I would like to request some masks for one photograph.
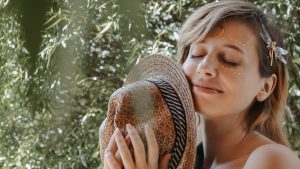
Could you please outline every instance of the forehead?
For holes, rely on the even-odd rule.
[[[229,19],[221,22],[211,29],[205,38],[196,43],[206,42],[211,40],[216,44],[222,44],[220,45],[228,44],[232,44],[240,48],[250,54],[257,53],[256,51],[258,43],[257,36],[252,26],[245,21],[244,21],[240,19]],[[194,45],[191,46],[194,47]]]
[[[247,22],[240,19],[229,19],[223,21],[218,24],[208,33],[207,38],[212,37],[221,36],[228,39],[234,39],[245,42],[254,43],[256,44],[257,38],[256,33],[253,29],[253,26],[252,26],[248,23]]]

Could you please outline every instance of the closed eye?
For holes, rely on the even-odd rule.
[[[199,56],[193,55],[192,54],[190,58],[197,58]]]
[[[203,54],[199,55],[191,55],[191,58],[201,58],[205,56],[206,55],[201,55]]]
[[[238,63],[228,61],[224,60],[223,61],[224,63],[230,66],[235,67],[239,65]]]
[[[233,61],[227,59],[229,58],[226,58],[224,53],[220,53],[219,56],[220,60],[225,64],[232,67],[236,67],[240,65],[238,64],[240,63],[236,62]]]

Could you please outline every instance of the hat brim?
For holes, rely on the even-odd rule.
[[[136,82],[142,80],[155,80],[159,79],[164,81],[171,85],[177,94],[183,106],[185,112],[187,133],[186,147],[181,160],[177,168],[186,169],[194,168],[193,167],[195,159],[196,149],[196,139],[197,141],[196,126],[195,113],[192,96],[189,84],[181,66],[170,58],[167,57],[161,54],[153,54],[148,56],[141,60],[141,62],[134,66],[130,72],[125,80],[124,85]]]

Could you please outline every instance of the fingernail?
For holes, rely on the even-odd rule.
[[[129,133],[131,131],[132,127],[129,123],[127,124],[126,125],[126,129]]]
[[[148,124],[145,124],[145,129],[144,127],[145,132],[148,132],[150,127],[149,126]]]
[[[109,149],[105,149],[105,155],[107,155],[111,152],[110,151]]]
[[[117,127],[116,130],[116,137],[120,137],[121,135],[120,129]]]
[[[149,124],[146,124],[145,127],[145,129],[149,130],[151,128]]]
[[[110,151],[107,147],[105,150],[105,154],[109,153]]]
[[[110,161],[111,159],[112,161],[112,154],[109,150],[106,154],[106,155]]]
[[[146,124],[145,127],[145,132],[152,133],[154,132],[153,126],[150,124]]]

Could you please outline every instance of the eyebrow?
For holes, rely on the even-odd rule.
[[[241,53],[245,54],[245,52],[243,50],[236,46],[231,44],[225,44],[224,46],[235,50],[240,52]]]

